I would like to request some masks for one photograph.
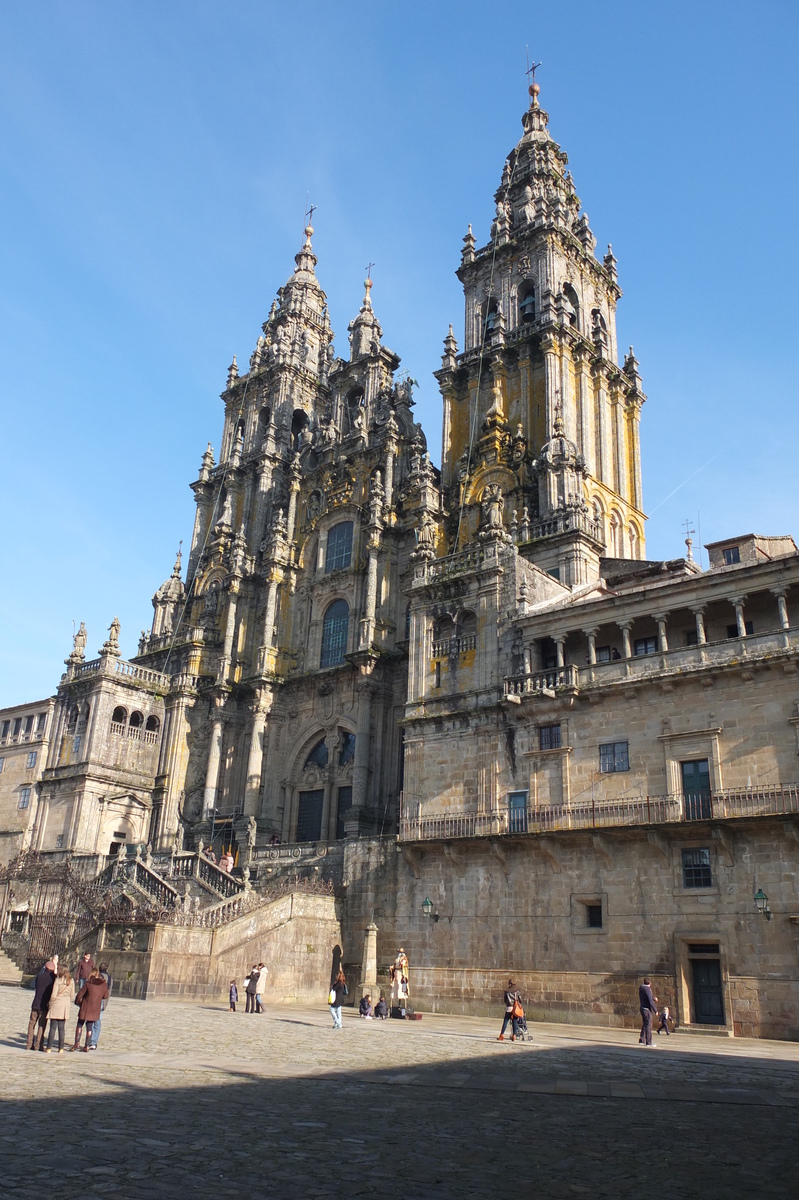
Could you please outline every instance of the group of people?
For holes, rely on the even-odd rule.
[[[658,1008],[658,998],[653,995],[650,978],[645,978],[639,988],[639,1004],[642,1020],[642,1027],[638,1043],[653,1048],[652,1031],[654,1017],[659,1015],[659,1026],[657,1030],[659,1036],[664,1030],[668,1036],[670,1033],[669,1024],[673,1022],[670,1015],[669,1007]]]
[[[102,1016],[110,997],[113,981],[105,961],[96,968],[90,952],[86,951],[81,958],[74,975],[65,964],[59,964],[57,954],[47,961],[35,977],[33,998],[26,1042],[26,1049],[48,1053],[53,1051],[57,1041],[57,1053],[64,1053],[65,1031],[71,1003],[79,1008],[73,1045],[65,1047],[72,1052],[81,1049],[85,1052],[97,1049],[101,1030]],[[80,1041],[85,1029],[85,1044],[81,1048]]]
[[[207,860],[216,865],[222,870],[229,874],[232,872],[234,865],[234,858],[231,847],[223,851],[218,861],[212,846],[203,849],[203,855]]]
[[[382,992],[374,1008],[372,1007],[371,998],[371,994],[367,992],[362,998],[359,1005],[359,1017],[367,1019],[387,1019],[389,1012],[387,1003]]]
[[[268,973],[268,969],[263,962],[252,965],[250,972],[244,981],[244,988],[246,1000],[245,1013],[256,1013],[260,1014],[264,1013],[263,998]],[[239,997],[236,979],[231,979],[229,990],[229,1007],[231,1012],[235,1012]]]

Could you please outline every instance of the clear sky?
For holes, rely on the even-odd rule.
[[[140,630],[152,622],[151,594],[170,572],[178,542],[191,539],[194,479],[207,441],[219,445],[225,372],[233,354],[246,365],[276,289],[285,282],[300,244],[306,195],[316,204],[314,244],[340,350],[361,299],[365,264],[375,262],[373,302],[388,343],[419,382],[418,407],[436,463],[440,460],[440,407],[434,378],[449,321],[462,341],[463,304],[455,272],[467,223],[485,243],[504,157],[519,138],[526,98],[525,47],[543,64],[538,74],[553,136],[563,145],[601,251],[612,241],[624,294],[618,314],[620,346],[634,345],[647,395],[641,430],[649,558],[683,554],[683,521],[700,516],[703,542],[747,532],[799,534],[797,507],[797,142],[799,5],[791,1],[591,2],[276,3],[247,0],[35,0],[2,6],[0,17],[0,345],[2,572],[0,590],[0,705],[38,698],[55,691],[76,621],[86,620],[92,657],[118,614],[123,655],[134,655]]]

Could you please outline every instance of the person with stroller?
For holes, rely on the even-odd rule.
[[[512,1030],[511,1041],[515,1042],[519,1031],[519,1011],[523,1012],[521,996],[513,980],[509,979],[504,995],[505,1013],[501,1032],[497,1040],[504,1041],[504,1036],[507,1026],[511,1022]]]

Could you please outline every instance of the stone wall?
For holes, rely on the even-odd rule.
[[[718,824],[701,822],[653,831],[631,829],[534,835],[399,847],[389,839],[348,843],[345,861],[347,904],[344,922],[345,961],[360,963],[366,926],[372,917],[378,926],[378,970],[384,970],[401,944],[410,958],[413,1003],[421,1010],[501,1014],[502,990],[512,974],[536,1019],[635,1027],[638,1021],[638,986],[644,974],[652,976],[657,994],[684,1027],[695,1026],[692,974],[693,946],[718,947],[724,1014],[721,1032],[799,1039],[799,956],[796,925],[790,918],[799,911],[792,829],[780,818]],[[684,888],[681,850],[700,847],[709,849],[713,884],[707,888]],[[767,893],[773,920],[758,914],[753,901],[754,879]],[[588,906],[601,907],[602,928],[588,926]],[[421,906],[427,897],[434,903],[434,917],[425,917]]]

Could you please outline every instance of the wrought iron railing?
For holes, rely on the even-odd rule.
[[[791,784],[760,788],[753,788],[687,795],[677,794],[579,802],[573,804],[498,808],[492,811],[429,811],[422,801],[402,801],[399,828],[399,840],[410,842],[475,838],[585,829],[597,829],[687,823],[706,820],[729,820],[799,814],[799,786]]]

